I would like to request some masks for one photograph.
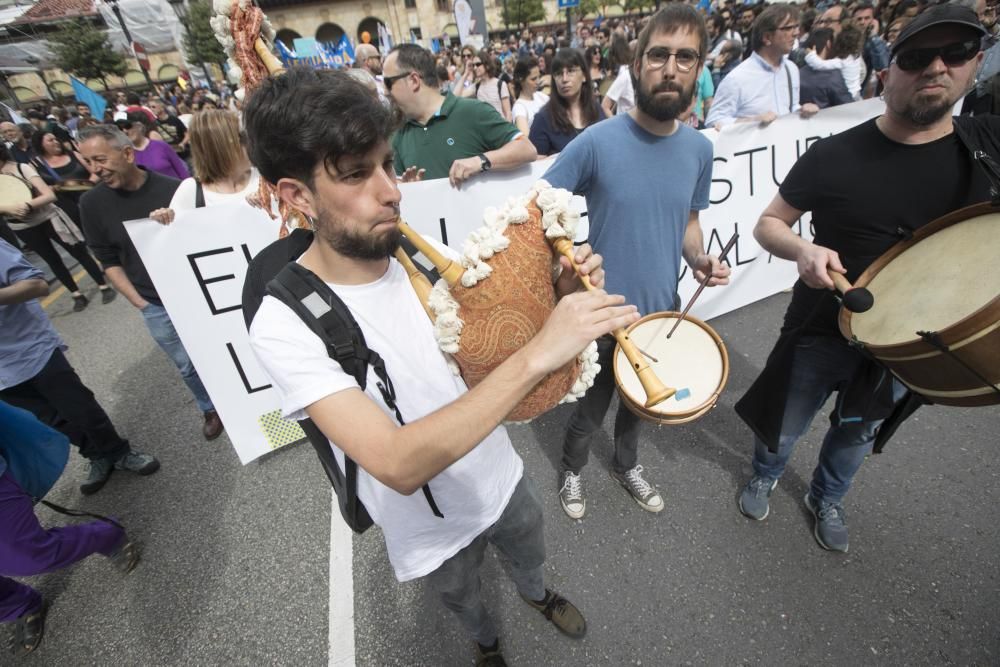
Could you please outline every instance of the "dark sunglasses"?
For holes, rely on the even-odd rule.
[[[475,61],[477,62],[471,62],[472,66],[477,67],[482,65],[484,64],[480,61]]]
[[[383,76],[383,84],[387,90],[391,89],[395,82],[408,76],[412,72],[404,72],[397,75],[391,76]]]
[[[973,39],[962,42],[958,42],[938,47],[910,49],[897,54],[893,61],[902,71],[917,71],[926,69],[939,55],[946,66],[952,67],[961,65],[974,58],[980,49],[980,39]]]

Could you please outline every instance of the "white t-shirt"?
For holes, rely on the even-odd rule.
[[[444,518],[435,517],[422,491],[405,496],[384,485],[358,467],[358,495],[373,519],[383,530],[390,562],[400,582],[429,574],[499,519],[522,475],[523,465],[502,425],[498,427],[470,452],[429,481],[430,490]],[[397,404],[405,421],[412,422],[458,399],[468,390],[461,378],[453,375],[435,341],[432,324],[414,292],[404,269],[392,258],[387,272],[378,281],[363,285],[330,285],[350,310],[362,330],[368,347],[381,355],[395,388]],[[359,386],[327,353],[322,343],[290,309],[272,296],[265,297],[250,329],[251,344],[280,397],[284,416],[296,419],[305,418],[305,407],[338,392]],[[395,421],[394,413],[386,406],[377,387],[375,372],[369,367],[366,394]],[[330,442],[336,459],[343,471],[343,452]]]
[[[526,118],[529,129],[533,120],[538,111],[549,101],[549,96],[540,91],[536,91],[533,96],[532,100],[528,101],[519,98],[515,103],[512,110],[513,119],[520,117]]]
[[[206,207],[240,201],[245,201],[248,196],[253,194],[259,189],[260,177],[258,170],[253,166],[246,188],[236,193],[222,193],[214,192],[205,187],[203,189]],[[196,195],[196,182],[194,178],[186,178],[180,183],[168,207],[177,210],[195,209]]]
[[[635,101],[632,80],[629,65],[622,65],[615,80],[606,93],[606,97],[612,100],[616,105],[616,115],[621,115],[627,113],[635,107]]]

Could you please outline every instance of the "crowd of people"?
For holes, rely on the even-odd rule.
[[[678,310],[677,279],[684,264],[711,287],[729,282],[730,268],[706,251],[698,214],[709,207],[713,143],[697,130],[739,123],[769,124],[782,115],[812,116],[827,107],[881,94],[886,113],[812,146],[794,166],[756,225],[755,235],[766,251],[797,263],[799,275],[778,343],[758,381],[736,408],[754,432],[751,477],[739,497],[739,511],[762,521],[793,447],[834,391],[838,402],[805,500],[820,547],[839,552],[849,550],[843,499],[882,427],[904,417],[917,403],[905,388],[852,349],[837,333],[832,271],[852,279],[901,237],[948,211],[989,198],[990,183],[971,163],[976,150],[1000,159],[1000,126],[991,114],[996,35],[995,10],[984,3],[926,5],[916,0],[853,1],[847,4],[715,4],[708,14],[687,3],[669,3],[652,16],[578,23],[576,33],[523,31],[478,50],[464,46],[435,53],[411,43],[384,53],[360,44],[350,73],[296,68],[266,81],[241,103],[234,96],[176,89],[116,96],[103,123],[90,117],[90,108],[27,110],[28,125],[1,123],[0,172],[22,179],[32,191],[27,202],[0,208],[5,220],[0,248],[0,401],[26,411],[64,435],[89,463],[81,493],[97,493],[117,469],[148,475],[160,468],[155,456],[133,450],[61,352],[65,346],[37,301],[50,288],[20,250],[46,261],[81,311],[89,302],[54,248],[60,243],[90,274],[107,304],[119,294],[139,311],[152,337],[174,363],[199,408],[207,441],[221,435],[224,427],[122,222],[150,217],[168,226],[179,211],[248,199],[262,179],[281,184],[278,195],[311,222],[314,237],[296,262],[327,284],[361,325],[366,342],[402,382],[389,393],[381,376],[365,383],[336,360],[306,322],[273,295],[265,296],[249,327],[252,347],[274,383],[286,418],[310,419],[344,464],[357,463],[357,497],[381,527],[397,579],[425,578],[472,636],[479,665],[504,665],[499,635],[480,596],[479,567],[489,542],[511,560],[511,575],[523,599],[571,638],[587,633],[583,612],[545,584],[541,497],[501,422],[535,383],[597,341],[601,371],[568,420],[554,498],[568,517],[581,520],[587,511],[584,475],[590,444],[615,395],[610,332],[653,312]],[[433,337],[433,329],[393,253],[398,244],[399,182],[448,178],[453,187],[553,155],[547,182],[587,198],[589,242],[576,251],[577,268],[599,291],[583,292],[566,258],[554,283],[559,302],[540,333],[471,390],[452,374]],[[102,552],[131,571],[139,556],[120,528],[96,539],[86,531],[47,531],[38,526],[8,445],[0,450],[0,523],[14,515],[50,549],[75,554],[59,560],[19,553],[19,536],[0,530],[0,575],[24,576]],[[621,402],[615,418],[612,476],[644,511],[661,512],[666,502],[639,462],[640,419]],[[14,624],[13,652],[29,652],[41,641],[42,600],[25,586],[0,577],[0,621]],[[804,213],[811,211],[816,241],[800,238],[791,228]],[[640,267],[662,266],[655,281]]]

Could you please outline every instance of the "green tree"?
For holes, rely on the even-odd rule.
[[[97,79],[106,82],[106,77],[112,75],[120,77],[124,76],[128,68],[124,56],[113,49],[104,31],[97,28],[91,23],[81,20],[65,23],[62,28],[48,39],[48,45],[54,56],[56,64],[61,69],[82,79]]]
[[[651,9],[656,5],[655,0],[624,0],[623,6],[626,12],[638,11],[642,11],[646,9]]]
[[[187,26],[188,30],[184,34],[183,39],[184,47],[190,62],[217,63],[220,67],[226,62],[226,56],[222,46],[217,39],[210,24],[210,20],[213,11],[211,3],[204,0],[191,0],[188,5]]]
[[[506,0],[505,8],[502,13],[502,20],[505,25],[516,26],[520,28],[534,22],[541,21],[546,18],[546,13],[541,0]]]

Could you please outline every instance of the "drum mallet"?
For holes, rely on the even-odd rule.
[[[863,287],[854,287],[843,274],[828,269],[828,275],[834,284],[837,291],[840,292],[843,305],[849,311],[856,313],[862,313],[868,311],[873,306],[874,300],[873,296],[869,290]]]
[[[696,300],[700,295],[713,275],[709,272],[702,280],[697,290],[667,335],[667,339],[669,339],[686,316]],[[718,258],[720,264],[724,261],[728,253],[733,247],[738,239],[738,232],[736,232],[727,243],[721,252]]]

